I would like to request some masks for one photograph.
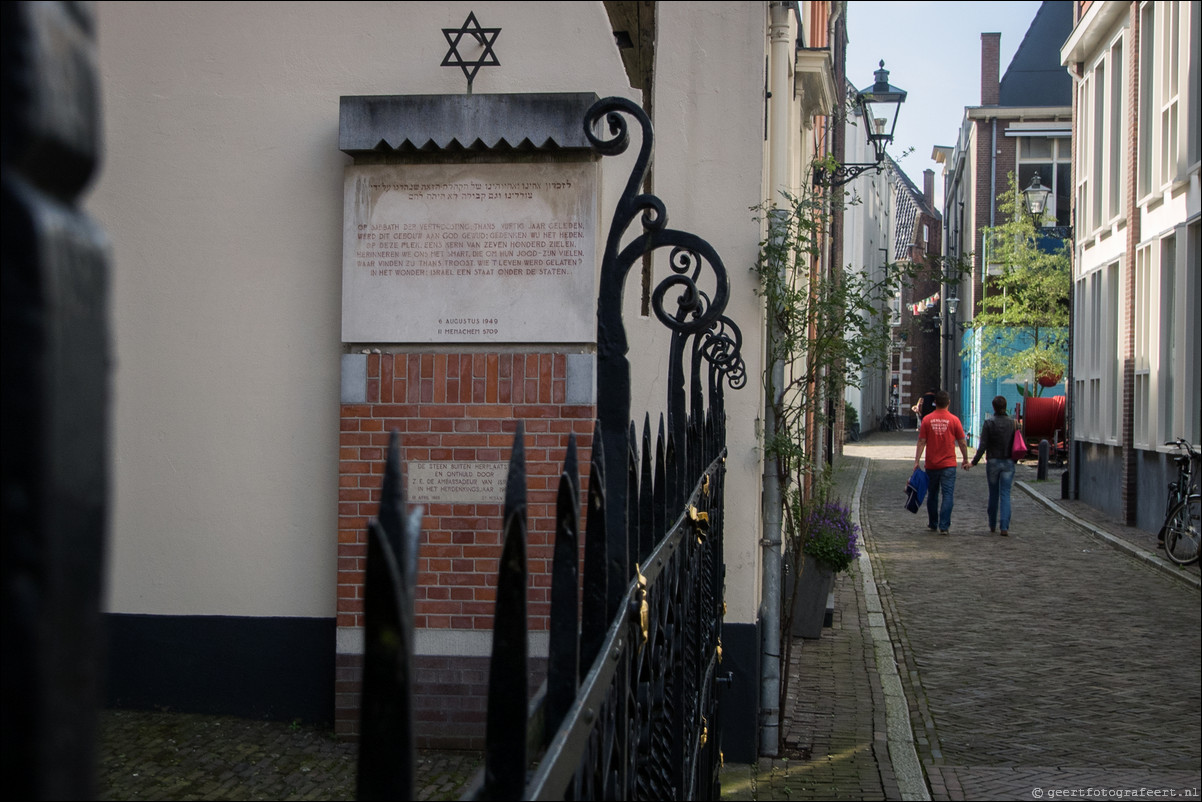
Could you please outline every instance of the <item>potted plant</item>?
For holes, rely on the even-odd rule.
[[[857,409],[849,402],[845,402],[845,439],[855,442],[859,441],[860,437],[860,423]]]
[[[793,594],[792,634],[805,638],[816,638],[820,636],[835,575],[848,569],[859,555],[859,526],[852,521],[849,508],[837,501],[823,501],[810,504],[800,519],[798,536],[801,554],[801,567],[799,580]]]

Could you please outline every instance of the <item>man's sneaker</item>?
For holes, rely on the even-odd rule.
[[[1003,529],[1003,530],[1000,531],[1001,536],[1008,536],[1008,530]]]
[[[940,529],[942,530],[939,530],[940,535],[944,535],[945,536],[949,535],[949,530],[945,529]]]

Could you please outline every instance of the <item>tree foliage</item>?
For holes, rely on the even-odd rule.
[[[1042,391],[1038,378],[1059,379],[1067,370],[1070,315],[1069,296],[1071,277],[1071,260],[1068,240],[1059,241],[1053,248],[1049,238],[1040,236],[1036,228],[1036,222],[1028,212],[1014,175],[1010,172],[1007,191],[997,204],[1006,223],[984,229],[988,265],[1000,265],[1000,275],[985,275],[984,292],[972,326],[979,330],[988,328],[992,337],[980,339],[982,372],[986,377],[1029,376],[1035,381],[1035,395]]]

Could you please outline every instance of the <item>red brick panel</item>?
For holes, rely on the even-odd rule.
[[[549,353],[422,354],[371,354],[367,361],[367,401],[341,406],[338,532],[337,622],[340,627],[363,626],[363,587],[367,521],[378,512],[384,460],[391,430],[399,431],[405,464],[424,461],[500,462],[509,460],[517,420],[525,421],[528,487],[528,557],[531,573],[528,599],[531,630],[548,628],[550,571],[557,485],[571,432],[576,434],[582,466],[587,466],[596,407],[566,404],[566,355]],[[416,616],[418,628],[491,630],[502,523],[501,499],[486,503],[430,505],[424,512],[419,552]]]

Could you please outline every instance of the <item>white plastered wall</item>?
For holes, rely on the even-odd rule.
[[[724,263],[732,286],[726,313],[743,331],[742,354],[747,366],[747,383],[742,389],[726,388],[728,454],[726,486],[725,541],[727,623],[755,623],[760,595],[760,564],[762,455],[758,437],[763,407],[762,376],[761,301],[755,293],[754,270],[760,233],[752,208],[761,202],[763,163],[763,79],[766,33],[766,3],[658,3],[657,26],[661,43],[656,58],[655,111],[656,139],[654,191],[666,205],[670,227],[693,233],[710,242]],[[663,353],[666,341],[662,324],[652,317],[629,326],[632,358],[651,350]],[[657,408],[666,392],[663,367],[641,384],[655,394],[643,401],[635,397],[632,409]],[[656,261],[656,282],[667,275],[666,259]],[[630,302],[638,295],[629,291],[627,319],[631,320]]]
[[[441,28],[459,28],[472,10],[482,26],[502,28],[494,46],[501,66],[482,68],[474,80],[475,93],[588,91],[637,97],[628,83],[602,3],[339,2],[327,3],[97,2],[105,143],[103,165],[87,205],[112,240],[113,460],[107,612],[146,614],[333,617],[335,601],[343,169],[351,159],[337,149],[339,96],[462,93],[467,85],[460,69],[439,66],[448,48]],[[602,210],[608,208],[625,177],[603,169]]]

